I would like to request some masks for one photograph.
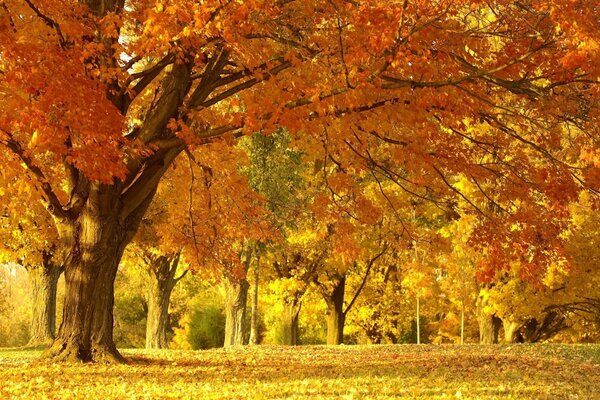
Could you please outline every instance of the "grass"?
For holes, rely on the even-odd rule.
[[[600,345],[544,345],[485,346],[476,345],[456,346],[406,345],[324,347],[320,346],[293,347],[265,346],[201,351],[168,351],[122,350],[129,361],[129,365],[54,365],[37,361],[41,350],[0,349],[0,399],[147,399],[162,398],[185,399],[309,399],[390,399],[403,398],[522,399],[526,398],[555,399],[600,399]]]

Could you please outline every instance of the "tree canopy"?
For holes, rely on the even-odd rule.
[[[24,201],[41,200],[58,236],[56,251],[65,270],[68,293],[58,338],[50,354],[59,358],[120,359],[112,339],[113,284],[122,252],[134,236],[167,171],[184,151],[191,159],[211,156],[216,169],[236,161],[233,147],[238,137],[259,131],[267,135],[285,127],[292,134],[292,142],[320,164],[330,195],[319,198],[320,211],[346,205],[361,211],[364,216],[376,216],[372,201],[362,197],[361,183],[370,178],[382,195],[380,205],[395,211],[424,202],[452,218],[465,212],[479,216],[469,240],[485,254],[477,266],[481,280],[492,280],[498,270],[507,269],[511,260],[519,259],[521,278],[532,281],[567,255],[562,234],[569,225],[569,207],[583,190],[591,193],[592,206],[598,208],[600,171],[598,108],[600,70],[599,7],[589,1],[456,1],[254,0],[250,1],[132,0],[3,0],[0,5],[0,151],[5,162],[0,178],[4,182],[24,182],[1,189]],[[411,224],[399,212],[402,235],[411,235]],[[3,204],[3,213],[18,214],[18,201]],[[163,199],[167,206],[178,199],[173,191]],[[380,181],[392,181],[394,190]],[[211,153],[210,145],[224,150]]]

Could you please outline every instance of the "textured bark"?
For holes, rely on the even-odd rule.
[[[65,270],[65,297],[61,324],[57,337],[51,346],[44,355],[57,361],[80,361],[124,362],[113,341],[114,282],[119,263],[126,245],[130,242],[153,196],[155,190],[124,220],[119,219],[121,186],[117,185],[90,184],[89,193],[81,211],[77,216],[58,225],[60,235],[64,242],[64,250],[62,257]]]
[[[250,330],[249,345],[257,345],[259,341],[258,338],[258,297],[259,289],[260,267],[260,262],[258,259],[254,271],[254,275],[252,295],[252,302],[251,315]]]
[[[301,308],[301,301],[296,298],[293,299],[285,300],[284,303],[282,318],[283,326],[282,344],[287,345],[298,345],[298,325],[299,315]]]
[[[87,361],[124,361],[114,345],[113,335],[114,282],[120,257],[111,247],[104,247],[104,257],[95,256],[91,259],[68,265],[65,271],[65,299],[63,313],[63,321],[56,339],[48,354],[58,360]]]
[[[233,277],[225,278],[226,291],[226,314],[225,337],[224,346],[244,345],[246,333],[246,307],[249,284],[246,279],[237,279]]]
[[[51,344],[55,337],[56,331],[56,316],[57,286],[59,277],[63,269],[50,261],[49,257],[44,257],[43,263],[38,266],[27,267],[32,284],[33,290],[32,302],[33,304],[31,330],[31,334],[29,344],[30,346]]]
[[[480,344],[497,344],[498,342],[499,331],[502,326],[501,320],[494,315],[480,315],[478,318],[479,326],[480,340]]]
[[[334,281],[336,282],[331,292],[324,295],[328,310],[327,315],[327,345],[338,345],[343,343],[343,333],[345,322],[346,314],[344,311],[344,300],[346,279],[345,275]]]
[[[160,349],[168,347],[167,332],[169,328],[169,313],[168,315],[171,294],[176,284],[185,275],[185,271],[180,277],[175,277],[180,259],[179,253],[171,256],[162,255],[157,257],[150,258],[149,272],[150,280],[147,296],[147,302],[148,308],[146,330],[146,340],[145,347],[148,349]]]

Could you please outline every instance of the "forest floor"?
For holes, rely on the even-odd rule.
[[[502,399],[506,398],[525,399],[600,399],[600,345],[542,345],[485,346],[475,345],[453,346],[413,345],[343,346],[334,347],[316,346],[287,347],[279,346],[261,346],[199,351],[168,351],[122,350],[129,363],[125,365],[54,365],[38,361],[40,350],[0,349],[0,399],[149,399],[162,398],[185,399],[376,399],[408,398],[431,399]]]

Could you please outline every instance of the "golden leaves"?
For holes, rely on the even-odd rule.
[[[570,397],[592,398],[599,390],[597,345],[573,346],[566,345],[530,346],[506,346],[495,348],[491,346],[381,346],[255,346],[231,350],[181,351],[159,351],[125,350],[131,364],[109,367],[98,365],[50,366],[38,363],[25,367],[27,362],[37,356],[38,352],[14,351],[0,351],[0,358],[3,368],[0,373],[5,384],[0,387],[0,395],[6,398],[25,399],[33,397],[62,398],[76,395],[92,399],[134,399],[139,397],[224,399],[245,398],[287,398],[308,399],[317,397],[325,399],[354,398],[392,399],[400,396],[420,399],[443,398],[528,397]]]

